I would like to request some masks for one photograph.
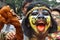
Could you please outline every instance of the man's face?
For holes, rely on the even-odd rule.
[[[27,8],[30,4],[31,3],[27,3],[24,7],[22,11],[26,16]]]
[[[46,31],[46,27],[47,29],[49,25],[50,26],[51,19],[50,16],[49,11],[44,9],[35,9],[37,10],[33,10],[29,16],[29,20],[30,24],[35,31],[37,30],[38,32],[42,32]]]
[[[57,11],[52,11],[52,14],[51,12],[52,16],[57,23],[60,24],[60,13]]]

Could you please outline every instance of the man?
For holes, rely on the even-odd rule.
[[[57,32],[58,29],[57,29],[57,25],[53,18],[52,18],[52,16],[51,16],[51,11],[48,5],[45,3],[40,1],[38,2],[33,3],[31,5],[29,5],[29,7],[27,8],[27,14],[26,14],[26,17],[24,19],[22,23],[23,30],[24,34],[28,37],[28,40],[57,40],[60,35],[59,35],[59,32]],[[55,35],[55,34],[57,34]],[[56,36],[56,35],[58,35]]]
[[[59,26],[60,26],[60,6],[56,6],[58,7],[53,8],[51,13],[52,15],[52,16],[57,23],[58,25]],[[60,31],[60,29],[58,26],[59,29]]]

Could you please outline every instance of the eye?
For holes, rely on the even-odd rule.
[[[43,15],[49,15],[49,12],[46,10],[44,10],[42,11]]]
[[[30,15],[37,15],[38,13],[39,12],[34,12]]]
[[[38,14],[38,10],[34,10],[31,15],[37,15]]]

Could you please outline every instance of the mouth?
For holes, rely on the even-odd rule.
[[[38,31],[43,32],[45,30],[46,22],[42,20],[37,20],[36,22],[36,26],[38,30]]]

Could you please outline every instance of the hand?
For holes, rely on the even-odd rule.
[[[11,39],[9,40],[14,39],[16,32],[12,31],[10,32],[8,32],[5,37],[7,38],[5,39]]]

